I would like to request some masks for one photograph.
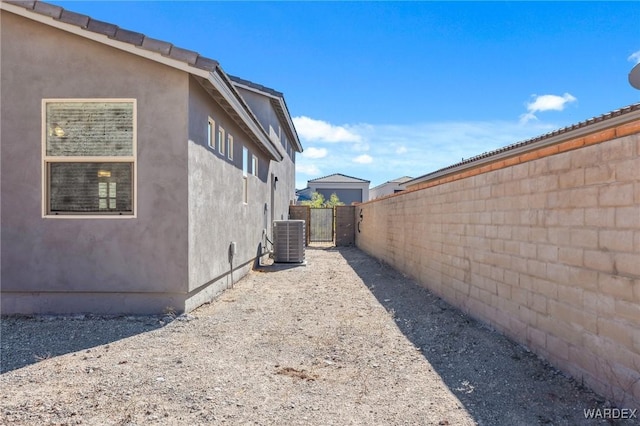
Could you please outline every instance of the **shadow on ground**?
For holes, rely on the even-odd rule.
[[[336,248],[377,299],[393,317],[398,328],[422,354],[478,423],[482,425],[529,425],[546,424],[561,425],[600,424],[596,421],[585,419],[583,409],[604,408],[605,401],[589,390],[559,372],[524,348],[461,312],[399,272],[352,247]]]
[[[92,348],[156,329],[174,319],[170,316],[95,317],[82,315],[70,316],[45,316],[3,316],[0,320],[0,373],[4,373],[24,367],[49,358]],[[52,336],[67,336],[63,340]]]

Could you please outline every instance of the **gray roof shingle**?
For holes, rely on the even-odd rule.
[[[105,35],[113,39],[118,29],[118,26],[109,23],[93,19],[90,19],[86,29],[93,32]]]
[[[145,38],[144,34],[119,28],[118,28],[113,38],[119,41],[125,42],[137,46],[141,46]]]
[[[88,16],[73,12],[65,10],[63,10],[59,20],[63,22],[83,28],[85,28],[88,26],[90,18]]]
[[[48,16],[55,18],[53,19],[58,19],[62,13],[63,8],[58,6],[38,1],[35,3],[33,8],[35,12]]]
[[[169,55],[172,47],[172,44],[164,41],[155,39],[150,37],[144,37],[141,47],[144,49],[165,55]]]

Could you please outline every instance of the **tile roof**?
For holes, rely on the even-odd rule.
[[[371,181],[353,177],[338,173],[337,173],[311,180],[307,182],[312,182],[319,183],[317,182],[326,183],[368,183]]]
[[[534,149],[556,137],[560,137],[569,133],[581,130],[587,130],[591,127],[607,125],[607,121],[622,117],[635,112],[640,111],[640,103],[636,103],[583,121],[527,140],[522,141],[491,151],[486,152],[463,160],[459,162],[415,178],[409,181],[411,185],[444,175],[451,171],[463,169],[476,166],[476,163],[481,163],[492,160],[492,157],[498,157],[504,155],[509,155],[511,151],[516,151]]]
[[[290,131],[288,136],[293,142],[296,151],[302,153],[303,149],[296,130],[289,113],[283,93],[270,88],[239,77],[227,74],[230,80],[235,84],[241,87],[246,87],[272,97],[270,101],[273,107],[280,119],[289,124]]]
[[[280,98],[284,97],[283,93],[254,82],[235,76],[229,74],[228,76],[233,82],[253,88],[259,91],[264,92],[276,97],[280,97]]]
[[[208,71],[215,71],[219,66],[218,61],[202,56],[197,52],[181,48],[167,42],[148,37],[143,34],[121,28],[116,25],[94,19],[89,16],[69,11],[60,6],[40,1],[0,0],[5,3],[21,7],[39,14],[47,16],[59,21],[79,27],[88,31],[104,35],[112,39],[130,44],[152,52],[159,53],[165,56],[188,64],[196,68]]]

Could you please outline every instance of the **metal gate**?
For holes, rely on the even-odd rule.
[[[333,242],[334,234],[334,208],[310,208],[310,242]]]

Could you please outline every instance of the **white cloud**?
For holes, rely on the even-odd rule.
[[[633,53],[628,57],[628,61],[634,62],[639,65],[640,61],[640,50]]]
[[[344,126],[337,126],[321,120],[317,120],[304,116],[300,116],[292,119],[300,137],[309,141],[334,142],[360,142],[361,140],[360,136]]]
[[[536,113],[547,111],[562,111],[568,103],[575,102],[577,99],[569,93],[566,93],[561,96],[555,95],[531,95],[534,97],[534,101],[527,103],[527,113],[520,116],[521,123],[525,123],[531,120],[537,119]]]
[[[402,125],[386,125],[359,123],[345,126],[360,142],[332,144],[325,157],[319,158],[311,158],[318,155],[316,142],[300,137],[305,151],[296,158],[297,187],[304,187],[308,179],[335,173],[341,173],[369,180],[373,186],[403,176],[417,177],[457,163],[463,158],[468,158],[537,136],[542,135],[560,127],[540,120],[521,122],[515,121],[502,121],[417,123]]]
[[[311,176],[317,176],[321,174],[320,169],[315,165],[311,164],[307,164],[297,163],[296,166],[296,172],[299,173]]]
[[[370,145],[367,143],[357,143],[353,145],[352,146],[353,151],[360,152],[366,152],[370,150]]]
[[[327,156],[328,152],[326,148],[322,148],[308,147],[310,148],[305,148],[302,154],[303,157],[314,159],[319,159],[323,158]]]
[[[353,162],[360,164],[369,164],[373,162],[373,158],[370,155],[364,154],[353,159]]]

